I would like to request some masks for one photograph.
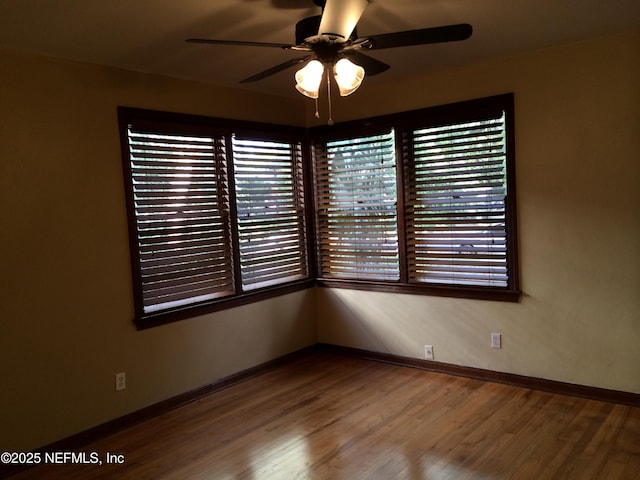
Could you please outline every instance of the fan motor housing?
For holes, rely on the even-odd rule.
[[[303,19],[297,22],[295,32],[296,45],[301,45],[307,43],[311,43],[311,39],[318,38],[318,33],[322,17],[321,14]],[[355,27],[349,38],[349,41],[353,41],[357,39],[357,31]]]

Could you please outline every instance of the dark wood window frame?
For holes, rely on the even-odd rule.
[[[519,287],[516,216],[514,130],[514,102],[513,93],[354,121],[308,129],[261,123],[164,112],[119,106],[118,113],[129,226],[136,327],[142,329],[278,296],[314,286],[355,289],[515,302],[519,300]],[[178,135],[185,134],[220,135],[225,141],[228,166],[227,177],[229,189],[231,226],[234,294],[183,306],[151,312],[144,311],[140,261],[128,138],[128,127],[133,124],[142,128]],[[406,206],[407,193],[405,188],[411,180],[411,150],[407,143],[412,131],[432,126],[479,120],[496,115],[503,111],[506,128],[506,178],[507,194],[504,202],[505,212],[508,280],[506,286],[433,285],[411,281]],[[328,143],[350,138],[377,135],[393,130],[395,138],[399,280],[364,280],[323,277],[317,208],[314,193],[313,151],[317,151]],[[232,155],[230,151],[234,135],[242,138],[278,142],[297,142],[300,146],[299,154],[303,167],[304,203],[306,236],[304,256],[307,262],[307,277],[297,276],[293,281],[243,291],[240,264],[240,253]]]
[[[298,192],[302,186],[311,183],[307,169],[306,129],[250,122],[147,110],[127,107],[118,107],[118,113],[128,218],[134,294],[135,324],[139,330],[224,309],[234,307],[311,287],[315,284],[313,249],[311,245],[313,236],[311,216],[312,197],[304,188],[296,206],[297,210],[303,209],[304,225],[300,237],[306,251],[299,260],[304,263],[303,269],[291,274],[285,270],[283,282],[277,283],[264,281],[247,289],[244,277],[248,273],[241,271],[241,254],[246,254],[246,249],[241,246],[242,236],[239,227],[232,147],[235,137],[273,143],[290,143],[299,145],[291,155],[297,168],[304,166],[297,174],[303,178],[292,179]],[[143,279],[149,284],[149,275],[143,274],[141,258],[144,252],[139,242],[141,235],[136,210],[129,132],[131,126],[133,130],[156,134],[178,136],[198,136],[218,138],[223,146],[218,154],[224,156],[219,163],[224,163],[224,184],[217,188],[210,187],[205,193],[210,198],[217,195],[224,196],[225,213],[217,215],[224,224],[221,228],[228,238],[224,239],[224,262],[218,260],[214,269],[231,270],[226,275],[220,296],[210,295],[202,300],[150,309],[148,298],[148,287],[143,286]],[[205,171],[200,181],[202,185],[209,185],[214,170],[222,168],[218,165]],[[256,274],[255,254],[251,274]],[[273,174],[282,179],[282,168]],[[272,204],[278,203],[281,199],[271,197]],[[245,167],[245,172],[252,167]]]
[[[326,145],[331,142],[352,138],[361,138],[391,130],[395,132],[398,226],[400,279],[393,281],[337,278],[330,275],[323,276],[322,251],[323,231],[325,227],[316,216],[318,271],[317,284],[324,287],[357,289],[403,293],[517,302],[520,297],[517,246],[514,119],[514,94],[504,94],[485,98],[337,124],[332,127],[319,127],[312,130],[310,136],[315,156],[326,163]],[[415,183],[415,176],[412,172],[413,155],[410,143],[412,132],[430,127],[482,121],[503,116],[505,131],[503,142],[505,163],[504,181],[507,192],[503,202],[503,215],[506,271],[506,285],[496,286],[422,283],[411,278],[415,262],[410,260],[409,216],[408,185]],[[316,181],[316,196],[326,195]]]

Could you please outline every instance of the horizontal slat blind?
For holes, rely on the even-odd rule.
[[[302,149],[299,143],[285,143],[233,138],[233,146],[235,189],[236,194],[241,275],[243,288],[248,290],[308,277],[304,204],[302,160]]]
[[[195,303],[234,293],[229,218],[229,201],[226,177],[226,159],[224,138],[146,133],[128,127],[129,149],[144,313],[148,313]]]
[[[415,130],[409,137],[409,169],[405,175],[405,197],[409,275],[410,282],[453,285],[506,287],[508,282],[505,214],[506,176],[505,114],[497,118]]]
[[[318,224],[317,231],[320,262],[320,275],[325,278],[371,280],[399,280],[399,254],[398,247],[396,165],[393,130],[383,134],[337,141],[316,145],[314,150],[316,183],[317,219]]]

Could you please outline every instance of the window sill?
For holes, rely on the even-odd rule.
[[[221,298],[204,302],[166,310],[158,312],[145,313],[135,317],[134,322],[138,330],[142,330],[214,312],[272,298],[279,296],[313,287],[315,284],[315,279],[306,279],[281,285],[264,288],[229,297]]]
[[[506,288],[489,287],[441,286],[437,286],[418,284],[409,284],[346,280],[326,279],[317,279],[317,285],[321,287],[332,288],[338,288],[407,294],[461,298],[480,300],[485,300],[519,303],[520,295],[520,291]]]

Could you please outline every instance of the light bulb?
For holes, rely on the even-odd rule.
[[[342,58],[334,65],[334,75],[339,88],[340,95],[345,96],[349,95],[358,89],[364,79],[365,73],[364,68],[355,64],[346,58]]]
[[[304,95],[311,98],[318,98],[320,85],[324,71],[324,66],[317,60],[311,60],[307,65],[295,73],[296,87],[297,90]]]

